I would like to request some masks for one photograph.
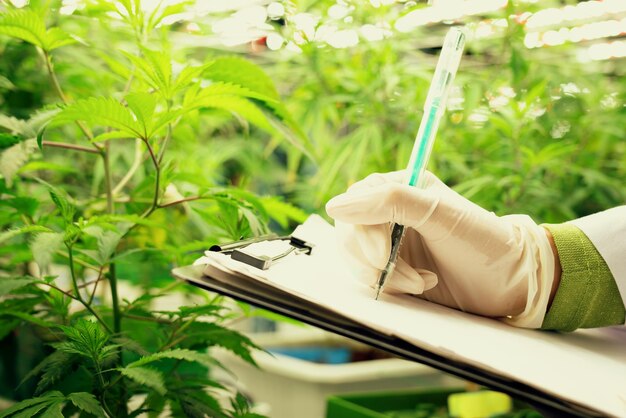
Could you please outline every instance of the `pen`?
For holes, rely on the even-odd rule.
[[[411,186],[422,187],[421,180],[431,152],[440,120],[445,110],[445,104],[448,93],[460,63],[465,43],[465,34],[460,28],[452,27],[446,35],[440,55],[424,106],[424,112],[415,141],[407,168],[406,184]],[[376,300],[378,299],[387,279],[392,273],[396,264],[400,246],[404,234],[405,226],[394,222],[391,232],[391,251],[386,267],[382,270],[376,285]]]

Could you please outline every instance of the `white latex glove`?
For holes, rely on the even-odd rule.
[[[350,187],[347,192],[331,199],[326,206],[327,213],[336,220],[336,228],[340,245],[354,265],[358,268],[359,278],[373,287],[389,258],[391,244],[390,229],[392,221],[405,225],[405,235],[395,270],[385,285],[385,292],[415,294],[424,299],[464,311],[491,317],[504,317],[513,325],[531,328],[540,327],[546,312],[555,269],[553,251],[543,228],[524,215],[496,216],[471,202],[449,188],[430,172],[425,172],[424,189],[403,185],[404,171],[383,174],[373,174]]]

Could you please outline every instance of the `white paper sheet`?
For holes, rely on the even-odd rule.
[[[374,300],[374,290],[355,279],[336,248],[333,227],[318,216],[312,216],[293,233],[297,236],[317,244],[311,256],[292,254],[265,271],[238,262],[223,254],[207,252],[207,256],[198,260],[196,264],[209,264],[229,273],[237,272],[264,282],[344,315],[380,332],[400,337],[420,347],[455,360],[459,360],[516,380],[570,401],[596,409],[618,417],[626,417],[626,332],[619,328],[584,330],[563,334],[515,328],[493,319],[484,318],[443,307],[408,295],[394,296],[383,294],[378,301]]]

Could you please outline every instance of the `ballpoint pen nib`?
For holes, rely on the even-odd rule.
[[[375,298],[376,301],[377,299],[378,301],[379,297],[381,290],[382,286],[377,286]]]

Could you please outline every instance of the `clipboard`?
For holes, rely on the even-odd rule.
[[[240,271],[203,265],[176,268],[172,272],[174,276],[200,288],[219,293],[264,309],[272,311],[369,345],[406,359],[418,362],[509,395],[532,406],[547,417],[587,417],[626,416],[626,385],[621,389],[624,396],[623,411],[614,405],[610,408],[568,397],[541,386],[540,382],[529,382],[499,371],[488,365],[478,365],[469,358],[457,355],[444,347],[430,347],[409,341],[398,333],[383,332],[375,328],[366,326],[351,316],[342,314],[335,309],[329,309],[311,301],[296,292],[281,290],[271,283],[257,278],[244,268]],[[626,332],[614,330],[590,330],[594,339],[606,338],[606,344],[613,350],[607,355],[606,362],[613,362],[626,370],[626,356],[620,354],[617,347],[623,342],[622,350],[626,355]],[[551,333],[547,336],[564,349],[580,350],[584,354],[586,337],[577,345],[577,339],[564,336],[565,342],[560,341],[558,334]],[[539,331],[518,330],[524,333],[543,333]],[[517,329],[503,325],[514,333]],[[448,308],[437,307],[442,313]],[[582,364],[571,364],[574,369]]]

